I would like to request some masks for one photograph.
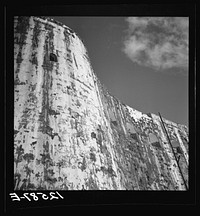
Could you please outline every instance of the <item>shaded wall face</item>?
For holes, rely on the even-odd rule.
[[[166,126],[172,139],[176,140],[180,149],[175,153],[179,156],[180,167],[178,167],[159,118],[155,115],[148,116],[123,104],[112,96],[108,92],[101,84],[92,70],[86,50],[81,40],[72,30],[50,20],[33,17],[15,17],[14,26],[14,38],[15,42],[14,53],[14,74],[15,84],[14,89],[15,93],[14,112],[14,171],[15,177],[14,188],[22,190],[40,189],[47,190],[95,190],[99,189],[120,190],[184,190],[185,186],[180,171],[183,173],[186,183],[188,183],[188,136],[183,127],[173,123],[173,127],[168,120]]]

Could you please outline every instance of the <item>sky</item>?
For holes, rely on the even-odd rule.
[[[126,104],[135,109],[144,113],[151,113],[158,114],[159,111],[163,117],[174,122],[188,126],[188,32],[189,21],[187,17],[112,17],[72,16],[74,17],[66,16],[65,17],[53,16],[54,19],[61,22],[74,30],[83,41],[91,61],[92,67],[102,84],[104,84],[110,93]]]

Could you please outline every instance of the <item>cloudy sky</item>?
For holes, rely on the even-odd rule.
[[[188,125],[188,35],[189,19],[186,17],[90,17],[83,16],[77,17],[50,17],[59,21],[73,29],[82,39],[88,51],[92,66],[101,82],[106,86],[110,93],[118,98],[124,103],[144,113],[161,113],[163,117],[178,123]]]

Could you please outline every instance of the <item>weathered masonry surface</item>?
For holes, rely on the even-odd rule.
[[[14,190],[186,190],[188,186],[188,130],[185,126],[163,119],[171,144],[168,139],[159,116],[152,114],[144,114],[122,103],[108,92],[105,87],[101,84],[91,66],[86,49],[78,36],[68,27],[49,18],[37,17],[14,17],[14,93],[14,186]]]

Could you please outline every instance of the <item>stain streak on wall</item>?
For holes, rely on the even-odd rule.
[[[78,36],[66,26],[51,19],[42,17],[15,17],[14,22],[14,77],[15,81],[14,124],[14,190],[21,190],[186,190],[181,171],[188,188],[188,131],[185,126],[163,119],[173,146],[175,155],[173,153],[159,117],[154,114],[144,114],[124,104],[109,93],[105,87],[101,84],[91,66],[86,49]],[[178,160],[181,169],[178,168],[175,156]],[[50,57],[54,55],[57,59]]]

